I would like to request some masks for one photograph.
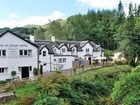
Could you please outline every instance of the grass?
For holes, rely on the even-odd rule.
[[[12,101],[11,101],[5,105],[16,105],[16,101],[26,96],[31,95],[36,92],[37,87],[38,89],[38,84],[34,83],[30,84],[28,84],[22,87],[15,90],[12,90],[16,92],[16,99]]]
[[[116,65],[114,66],[104,67],[90,70],[88,71],[84,71],[86,72],[77,75],[77,77],[84,78],[82,79],[87,78],[89,79],[97,75],[105,75],[113,73],[117,73],[118,71],[118,73],[123,72],[128,72],[133,68],[127,65]]]

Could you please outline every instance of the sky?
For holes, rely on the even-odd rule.
[[[120,0],[0,0],[0,28],[7,27],[13,28],[15,27],[19,27],[31,24],[40,25],[42,25],[54,20],[59,19],[65,19],[70,16],[73,15],[81,13],[81,14],[85,14],[90,9],[98,10],[98,9],[102,10],[103,9],[112,9],[117,8],[117,6]],[[124,6],[124,10],[127,11],[129,3],[131,3],[131,1],[134,5],[135,3],[140,4],[140,0],[122,0],[122,2]]]

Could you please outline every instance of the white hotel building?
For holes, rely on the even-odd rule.
[[[12,79],[13,77],[11,74],[12,71],[16,71],[16,78],[21,78],[19,79],[30,77],[28,78],[34,77],[34,76],[33,72],[34,68],[39,68],[41,71],[41,73],[53,71],[58,70],[68,70],[72,68],[73,67],[72,62],[76,59],[85,59],[90,61],[90,64],[94,58],[103,57],[104,55],[103,51],[101,47],[101,46],[89,41],[55,41],[55,40],[54,36],[51,41],[49,41],[35,40],[33,36],[31,37],[30,41],[26,40],[22,38],[16,34],[8,30],[6,31],[0,35],[0,80]]]

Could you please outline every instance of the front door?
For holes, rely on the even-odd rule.
[[[29,67],[22,67],[22,75],[21,73],[22,77],[23,78],[28,78],[29,76]]]
[[[91,64],[91,57],[88,57],[89,63],[90,66]]]
[[[43,65],[40,65],[40,74],[43,74]]]

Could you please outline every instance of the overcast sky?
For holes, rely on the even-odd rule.
[[[11,27],[9,28],[24,26],[28,24],[31,24],[42,25],[49,22],[49,20],[64,19],[65,19],[69,16],[80,13],[84,14],[85,13],[89,10],[87,9],[96,9],[94,10],[101,9],[112,9],[117,8],[117,6],[120,0],[0,0],[0,28],[5,27]],[[134,5],[135,3],[140,4],[140,0],[122,0],[122,2],[124,6],[125,11],[127,11],[128,7],[128,5],[131,1]]]

